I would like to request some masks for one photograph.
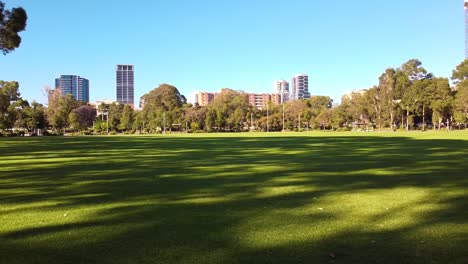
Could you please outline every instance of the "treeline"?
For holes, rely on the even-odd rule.
[[[183,132],[231,132],[254,131],[296,131],[320,129],[325,130],[374,130],[395,129],[413,130],[417,129],[466,128],[468,121],[468,60],[461,63],[453,72],[451,80],[453,84],[451,88],[449,79],[437,77],[427,71],[418,60],[410,60],[397,69],[389,68],[380,76],[378,85],[343,96],[341,103],[335,106],[328,96],[316,96],[306,100],[297,100],[278,105],[270,103],[262,109],[257,109],[249,104],[247,94],[225,88],[208,106],[190,105],[184,96],[173,85],[163,84],[143,96],[144,108],[140,111],[136,111],[129,105],[112,104],[108,105],[102,104],[96,108],[76,101],[71,95],[62,96],[58,93],[50,95],[48,108],[36,102],[30,103],[20,97],[18,82],[0,82],[0,134],[12,135],[25,133],[36,134],[41,132],[60,134],[71,132],[86,134],[146,133]]]
[[[465,128],[468,121],[468,61],[463,62],[454,70],[451,78],[454,86],[450,86],[449,79],[437,77],[423,68],[421,62],[413,59],[407,62],[397,69],[389,68],[379,77],[379,84],[371,88],[344,96],[340,105],[332,109],[327,117],[323,122],[336,127],[365,126],[371,126],[378,129],[419,129],[423,130],[429,127],[436,129],[443,127],[452,128]]]

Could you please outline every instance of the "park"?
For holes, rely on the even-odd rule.
[[[466,263],[468,243],[468,135],[465,131],[437,132],[367,132],[239,133],[56,137],[0,138],[0,255],[3,263],[406,263]]]

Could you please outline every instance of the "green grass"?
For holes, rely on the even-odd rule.
[[[0,263],[468,263],[468,132],[440,133],[427,132],[422,133],[299,133],[185,135],[90,137],[59,137],[0,139]]]

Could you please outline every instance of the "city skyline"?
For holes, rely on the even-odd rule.
[[[1,79],[16,80],[20,83],[20,92],[26,99],[46,103],[46,97],[42,95],[44,86],[53,86],[52,79],[64,72],[78,73],[88,78],[94,84],[90,93],[90,102],[106,98],[114,99],[115,75],[111,66],[123,62],[130,62],[138,67],[134,96],[138,98],[162,83],[169,83],[179,88],[182,94],[189,95],[194,91],[214,91],[224,87],[261,93],[271,92],[271,81],[278,79],[286,79],[298,72],[307,72],[311,74],[310,86],[314,95],[328,95],[338,102],[342,95],[354,90],[369,88],[378,83],[378,76],[389,67],[397,67],[409,59],[415,58],[423,61],[423,66],[437,76],[450,77],[452,69],[464,58],[464,14],[462,10],[463,1],[398,1],[379,3],[372,1],[343,2],[339,7],[328,1],[304,1],[294,0],[292,4],[281,1],[257,2],[243,1],[227,2],[217,6],[214,1],[205,0],[189,3],[181,1],[144,3],[143,5],[111,6],[112,12],[107,12],[109,4],[85,0],[74,4],[75,13],[65,14],[59,11],[70,7],[70,3],[42,3],[20,0],[6,0],[6,7],[23,6],[28,12],[29,19],[26,31],[21,33],[23,40],[20,48],[0,59]],[[279,35],[302,35],[302,41],[276,41]],[[68,32],[72,30],[77,33],[51,42],[44,39],[57,39],[57,32]],[[86,11],[91,19],[82,21],[78,16]],[[274,13],[284,14],[283,20],[275,19]],[[157,21],[170,21],[170,16],[177,16],[177,20],[169,23]],[[53,21],[46,16],[51,12],[57,15]],[[128,36],[121,38],[121,31],[126,31]],[[239,20],[241,14],[245,19]]]

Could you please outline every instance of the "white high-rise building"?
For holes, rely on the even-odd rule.
[[[306,74],[297,74],[299,75],[295,75],[292,79],[292,91],[290,97],[291,100],[308,99],[310,98],[310,94],[308,88],[308,75]]]
[[[287,81],[283,80],[279,80],[274,82],[274,93],[279,94],[281,97],[281,103],[283,103],[289,101],[289,84]]]

